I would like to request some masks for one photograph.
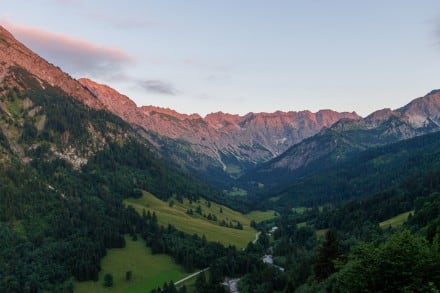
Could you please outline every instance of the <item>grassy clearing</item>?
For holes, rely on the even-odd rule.
[[[141,198],[124,200],[124,204],[133,206],[140,214],[144,210],[154,212],[157,214],[159,224],[166,226],[170,224],[180,230],[190,234],[204,235],[210,241],[219,242],[228,245],[234,245],[239,248],[243,248],[251,241],[255,238],[256,230],[250,227],[250,219],[244,215],[225,206],[221,205],[201,199],[197,202],[189,202],[188,198],[181,203],[172,198],[168,203],[163,201],[149,193],[145,192]],[[228,223],[235,223],[240,222],[244,230],[241,230],[220,226],[219,223],[223,220]],[[216,216],[217,221],[211,221],[204,217],[203,214],[208,215]],[[196,209],[200,206],[202,213],[202,215],[196,213]],[[189,209],[194,210],[192,215],[186,214]],[[172,206],[169,202],[173,201]]]
[[[293,212],[298,214],[302,214],[309,210],[311,210],[311,208],[303,207],[296,207],[292,208],[292,210]]]
[[[317,229],[319,230],[315,230],[315,234],[318,239],[322,239],[326,236],[325,235],[329,229]],[[301,223],[297,223],[296,226],[298,228],[302,228],[309,227],[313,229],[314,229],[314,227],[310,225],[307,224],[307,222],[299,222]]]
[[[229,196],[233,196],[240,197],[247,196],[247,194],[248,194],[246,190],[240,188],[234,187],[233,186],[232,190],[227,192],[227,193]]]
[[[101,264],[102,269],[99,275],[99,280],[96,282],[92,281],[82,282],[74,282],[74,291],[77,293],[87,293],[92,292],[97,293],[106,292],[149,292],[153,289],[158,287],[171,280],[176,281],[183,278],[188,275],[181,266],[177,265],[169,255],[152,255],[150,248],[146,247],[144,240],[133,241],[128,237],[126,237],[126,247],[121,249],[109,249]],[[103,287],[103,278],[106,273],[112,273],[114,280],[114,285],[110,288]],[[132,271],[132,278],[129,282],[125,280],[125,275],[127,271]]]
[[[242,169],[239,167],[235,165],[229,164],[226,167],[226,172],[230,174],[231,175],[240,175],[242,173]]]
[[[281,197],[280,196],[277,196],[269,198],[269,202],[278,202]]]
[[[188,293],[192,293],[196,292],[196,287],[195,285],[198,275],[196,276],[176,285],[176,288],[179,289],[185,286]],[[208,270],[204,272],[206,280],[209,280],[210,276],[210,271]]]
[[[296,226],[298,228],[306,227],[307,226],[307,222],[299,222],[301,223],[297,223]]]
[[[248,219],[252,221],[253,220],[258,223],[259,222],[260,222],[273,219],[277,217],[276,212],[272,210],[268,210],[270,211],[253,211],[249,213],[245,214],[245,215]]]
[[[23,110],[23,104],[22,100],[20,100],[15,92],[12,92],[13,99],[6,102],[6,106],[7,106],[9,112],[13,115],[17,117],[21,115]]]
[[[384,229],[390,227],[395,228],[402,225],[404,223],[405,223],[408,218],[408,217],[410,214],[414,214],[414,210],[406,212],[405,212],[398,215],[389,219],[379,223],[379,226]]]
[[[316,230],[315,233],[318,239],[319,238],[324,238],[325,236],[325,235],[329,229],[318,229],[320,230]]]

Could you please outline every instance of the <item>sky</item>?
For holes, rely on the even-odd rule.
[[[76,78],[86,77],[114,88],[133,99],[138,106],[151,105],[170,108],[182,113],[198,113],[202,115],[220,111],[241,115],[251,112],[263,112],[331,109],[339,111],[354,111],[363,116],[382,108],[396,109],[440,86],[440,1],[436,0],[264,0],[126,0],[122,1],[106,0],[0,0],[0,23],[35,52]]]

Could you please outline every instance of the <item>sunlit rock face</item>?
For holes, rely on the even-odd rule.
[[[249,113],[243,116],[219,112],[209,114],[204,118],[197,114],[188,115],[179,113],[174,110],[152,106],[137,107],[130,99],[105,85],[98,84],[88,79],[79,79],[81,83],[99,98],[106,108],[130,123],[140,126],[147,130],[154,132],[160,135],[175,139],[182,139],[190,143],[195,152],[201,153],[221,162],[225,160],[235,160],[239,162],[254,164],[268,160],[280,154],[294,144],[319,132],[322,128],[330,126],[342,118],[351,119],[361,119],[356,113],[340,113],[330,110],[324,110],[314,113],[307,111],[296,112],[254,113]]]

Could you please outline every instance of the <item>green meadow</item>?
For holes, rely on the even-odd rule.
[[[410,214],[414,214],[414,210],[406,212],[400,214],[396,216],[379,223],[379,226],[384,229],[390,227],[390,226],[393,228],[400,226],[407,221],[408,217]]]
[[[277,216],[276,212],[272,210],[267,210],[269,211],[253,211],[246,214],[245,215],[248,219],[252,221],[253,220],[258,223],[261,222],[269,220],[271,220],[277,217]]]
[[[250,223],[252,219],[261,219],[268,218],[270,213],[274,216],[274,212],[258,212],[252,213],[248,216],[233,210],[225,206],[202,199],[192,202],[185,198],[181,204],[173,198],[166,202],[159,199],[148,192],[145,192],[141,198],[133,198],[124,200],[124,204],[133,206],[140,214],[144,210],[156,213],[159,224],[166,226],[170,224],[180,230],[190,234],[205,235],[206,239],[210,241],[219,242],[225,245],[234,245],[239,248],[243,248],[251,241],[255,239],[256,230],[250,227]],[[219,225],[222,221],[229,223],[235,224],[239,222],[243,228],[242,230],[227,227]],[[206,219],[209,214],[216,217],[216,221]],[[201,209],[201,215],[195,211],[199,208]],[[190,210],[194,212],[191,214],[186,213]]]
[[[106,256],[101,260],[101,270],[98,281],[74,282],[74,292],[81,293],[131,292],[135,293],[140,292],[149,292],[153,289],[158,287],[171,280],[177,281],[189,275],[180,265],[177,265],[171,257],[163,254],[157,255],[152,254],[150,248],[146,247],[145,242],[141,239],[134,241],[129,237],[126,237],[126,247],[119,249],[109,249]],[[109,288],[104,287],[104,275],[108,273],[112,274],[114,282],[113,286]],[[125,277],[127,271],[132,271],[132,277],[128,282]]]

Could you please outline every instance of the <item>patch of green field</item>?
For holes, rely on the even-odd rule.
[[[226,172],[231,175],[240,175],[242,172],[241,168],[239,166],[231,164],[228,164],[226,167]]]
[[[14,92],[12,92],[13,99],[8,101],[6,104],[9,112],[15,116],[20,116],[23,110],[23,101],[18,98],[16,93]]]
[[[273,197],[269,198],[269,202],[276,202],[282,197],[278,196]]]
[[[248,219],[252,221],[253,220],[258,223],[264,221],[273,219],[277,217],[277,216],[276,212],[272,210],[267,210],[269,211],[253,211],[249,213],[245,214],[245,215]]]
[[[298,228],[306,227],[307,226],[307,222],[299,222],[301,223],[297,223],[296,226]]]
[[[231,196],[246,196],[248,194],[246,190],[240,188],[234,187],[233,186],[232,190],[227,192],[228,195]]]
[[[190,293],[195,292],[196,292],[196,287],[195,285],[197,277],[193,278],[192,278],[176,286],[177,289],[179,289],[185,286],[186,288],[186,292]],[[205,275],[207,278],[208,280],[208,275],[206,272]]]
[[[12,229],[18,234],[23,237],[25,237],[26,233],[25,229],[21,220],[17,220],[12,222]]]
[[[302,214],[309,210],[311,210],[311,208],[303,207],[296,207],[292,208],[292,210],[293,212],[298,214]]]
[[[309,207],[294,207],[293,209],[292,207],[292,212],[299,214],[303,214],[308,211],[310,211],[313,209]],[[319,206],[318,208],[319,212],[322,212],[324,210],[324,206]]]
[[[394,228],[400,226],[404,223],[405,223],[408,218],[409,215],[414,213],[413,209],[412,211],[405,212],[398,215],[389,219],[379,223],[379,226],[384,229],[390,227],[390,226]]]
[[[197,292],[196,291],[196,286],[195,286],[198,275],[197,275],[177,285],[176,286],[177,289],[181,289],[180,288],[185,286],[186,288],[186,292],[191,293]],[[210,276],[210,271],[208,270],[204,272],[206,280],[209,280]]]
[[[78,293],[125,292],[149,292],[153,289],[158,287],[171,280],[176,281],[183,278],[188,275],[181,266],[177,265],[170,256],[162,254],[158,255],[153,255],[143,240],[133,241],[128,237],[126,237],[126,247],[121,249],[109,249],[106,256],[102,259],[101,266],[101,270],[98,281],[74,282],[74,292]],[[114,285],[110,288],[103,287],[103,278],[106,273],[110,273],[113,275]],[[132,278],[129,282],[125,280],[125,275],[127,271],[132,271]]]
[[[157,198],[150,193],[144,192],[143,197],[135,199],[133,198],[124,200],[124,204],[133,206],[140,214],[144,210],[154,212],[157,214],[159,224],[166,226],[170,224],[180,230],[190,234],[204,235],[210,241],[219,242],[228,245],[234,245],[239,248],[243,248],[251,241],[255,238],[256,230],[250,227],[250,219],[244,215],[225,206],[202,199],[197,202],[190,202],[187,198],[181,203],[174,199],[172,205]],[[240,222],[244,229],[242,230],[220,226],[222,221],[234,223]],[[208,220],[203,214],[215,216],[217,221]],[[197,214],[196,211],[200,205],[202,215]],[[192,215],[186,214],[189,209],[193,211]]]
[[[329,229],[318,229],[320,230],[316,230],[315,233],[318,239],[319,238],[324,238],[325,236],[325,235]]]

